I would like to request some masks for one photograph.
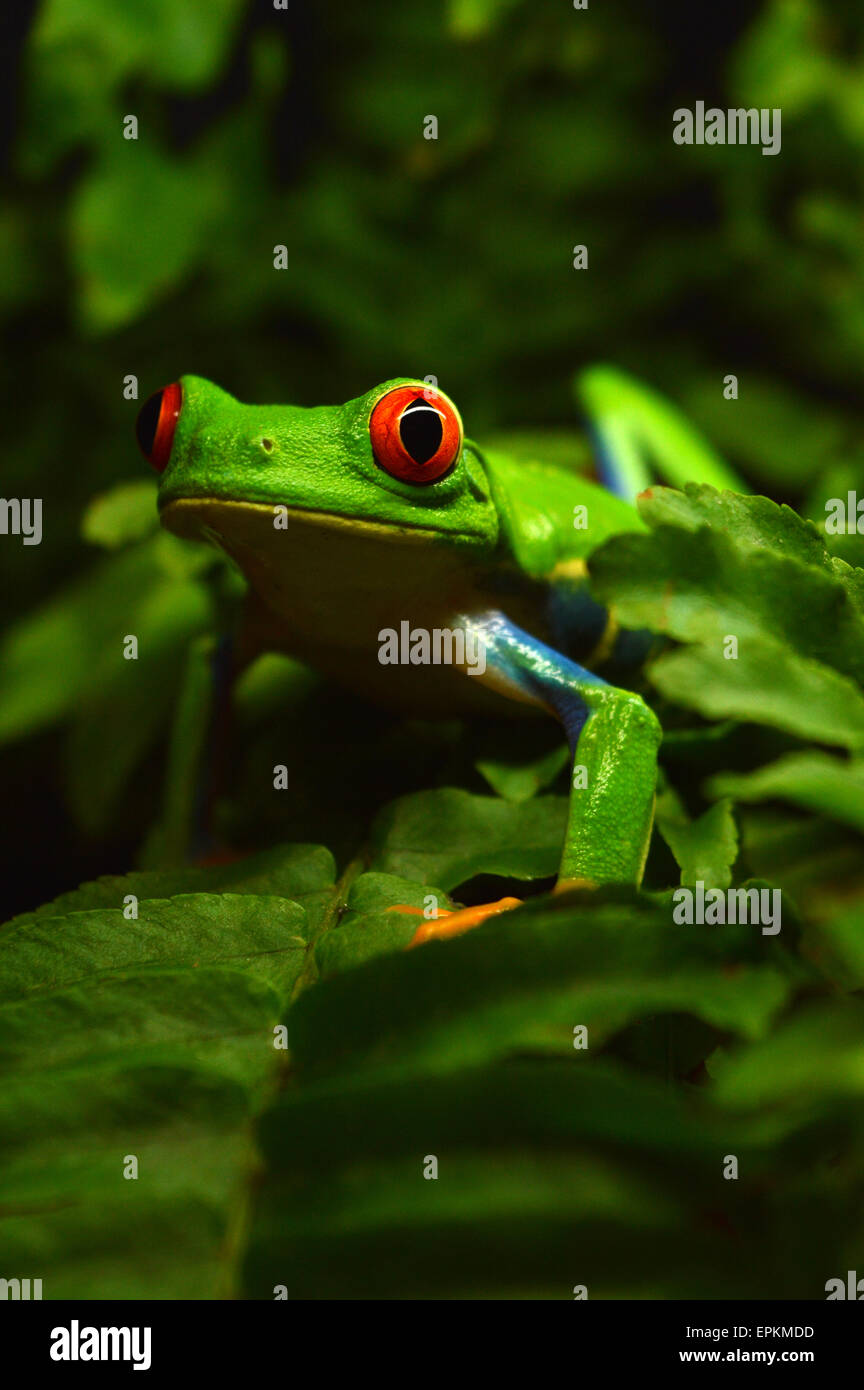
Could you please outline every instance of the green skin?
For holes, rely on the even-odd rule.
[[[577,769],[558,879],[639,885],[651,835],[660,726],[639,695],[604,683],[588,668],[609,653],[612,634],[590,630],[569,656],[555,649],[554,600],[578,606],[586,555],[611,534],[644,529],[631,500],[650,480],[644,461],[649,456],[670,483],[696,481],[740,489],[740,483],[669,404],[621,372],[600,366],[581,375],[576,386],[621,497],[564,467],[486,450],[467,438],[454,469],[439,481],[421,487],[393,477],[376,462],[368,429],[375,403],[396,386],[424,384],[396,378],[341,406],[308,407],[242,405],[220,388],[196,376],[182,377],[183,404],[158,496],[162,523],[178,535],[217,543],[237,563],[250,585],[243,662],[264,649],[282,650],[307,661],[360,694],[415,715],[551,712],[567,729]],[[379,633],[407,621],[412,629],[461,629],[484,642],[486,670],[473,676],[457,665],[381,665]],[[587,525],[573,525],[576,507],[586,507]]]

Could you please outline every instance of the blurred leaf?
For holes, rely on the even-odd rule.
[[[141,539],[155,530],[158,525],[155,483],[148,480],[138,480],[121,484],[94,498],[89,505],[82,520],[82,538],[110,551]]]
[[[750,802],[772,799],[781,799],[847,824],[864,833],[864,761],[846,762],[819,752],[804,752],[789,755],[750,774],[718,773],[709,784],[713,794]]]
[[[712,1189],[707,1175],[723,1143],[697,1127],[678,1099],[645,1078],[624,1075],[601,1063],[592,1071],[573,1061],[543,1065],[522,1062],[505,1068],[468,1068],[455,1075],[393,1080],[365,1077],[282,1096],[263,1121],[260,1140],[269,1173],[255,1217],[245,1269],[248,1297],[268,1297],[279,1282],[298,1298],[573,1297],[574,1277],[587,1284],[591,1297],[620,1296],[622,1278],[643,1292],[661,1277],[663,1287],[691,1293],[741,1283],[731,1272],[742,1251],[733,1241],[720,1242],[699,1220],[700,1194]],[[673,1154],[681,1164],[676,1183],[669,1180]],[[437,1181],[423,1181],[434,1158]]]
[[[7,631],[0,646],[0,741],[13,739],[53,722],[77,709],[85,720],[92,709],[110,715],[112,703],[120,718],[128,718],[128,699],[147,717],[147,702],[155,698],[166,711],[179,670],[179,658],[191,636],[213,624],[212,605],[207,591],[198,581],[182,573],[184,546],[161,534],[101,562],[86,577]],[[130,635],[138,638],[139,661],[124,660],[124,640]],[[103,757],[112,758],[117,750],[103,741]]]
[[[815,1003],[784,1022],[768,1037],[743,1051],[727,1054],[711,1068],[717,1083],[717,1095],[720,1102],[741,1109],[761,1108],[787,1099],[795,1109],[801,1110],[824,1098],[859,1099],[864,1091],[864,1003],[850,999],[842,1002]]]
[[[121,84],[133,74],[143,74],[151,82],[181,89],[197,89],[213,79],[224,61],[245,0],[186,0],[180,7],[167,0],[137,0],[133,6],[114,5],[111,0],[44,0],[30,36],[28,123],[24,148],[26,167],[40,172],[70,145],[87,138],[105,142],[109,120],[120,140],[122,127],[116,100]]]
[[[841,458],[849,436],[851,424],[841,412],[826,412],[814,401],[772,379],[755,377],[750,372],[739,383],[739,397],[732,401],[723,397],[721,376],[699,381],[686,392],[688,409],[721,451],[739,463],[750,479],[784,490],[801,486],[814,478],[819,470]]]
[[[70,245],[79,283],[81,319],[86,329],[98,332],[113,330],[140,316],[156,299],[177,286],[195,261],[215,215],[217,192],[214,171],[201,163],[194,170],[158,151],[146,137],[127,141],[119,135],[115,144],[106,148],[100,161],[82,182],[70,213]],[[196,189],[194,200],[187,196],[191,182]]]
[[[864,989],[864,904],[857,902],[846,906],[826,920],[819,923],[808,935],[809,954],[817,959],[822,967],[843,988],[850,991]]]
[[[780,107],[791,119],[832,87],[836,77],[833,65],[824,50],[820,7],[811,0],[770,0],[762,8],[738,49],[731,77],[732,94],[745,105]]]
[[[509,11],[517,7],[519,0],[448,0],[449,23],[452,31],[458,39],[473,39],[496,27]]]

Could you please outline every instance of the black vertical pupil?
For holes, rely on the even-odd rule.
[[[443,425],[438,411],[422,398],[417,398],[406,407],[400,418],[399,429],[403,447],[416,463],[423,464],[433,457],[440,447],[443,437]]]
[[[138,414],[136,425],[136,434],[139,445],[145,456],[149,458],[152,453],[158,425],[164,391],[159,391],[148,399]]]

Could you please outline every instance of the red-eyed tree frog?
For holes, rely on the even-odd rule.
[[[540,711],[558,718],[568,737],[575,769],[558,885],[640,884],[652,829],[660,725],[640,696],[601,679],[592,668],[625,657],[634,634],[618,633],[586,591],[585,556],[609,535],[642,527],[633,499],[651,480],[647,460],[674,486],[696,481],[743,491],[741,483],[672,406],[622,371],[596,366],[577,377],[577,389],[597,443],[601,485],[570,469],[486,448],[465,436],[459,410],[443,391],[421,380],[394,378],[339,406],[246,405],[199,376],[185,376],[147,400],[137,419],[138,444],[160,476],[158,503],[163,525],[179,536],[214,542],[236,562],[249,584],[247,657],[269,648],[299,657],[354,691],[410,714],[425,716]],[[516,903],[515,898],[423,921],[414,942],[455,934]],[[411,647],[393,647],[391,634],[408,633]],[[450,639],[435,647],[436,632]]]

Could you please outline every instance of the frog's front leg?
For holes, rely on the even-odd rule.
[[[573,759],[569,812],[559,873],[558,889],[568,885],[641,884],[653,822],[658,747],[661,739],[660,723],[639,695],[613,687],[521,629],[500,613],[458,620],[466,635],[466,648],[482,654],[470,677],[511,698],[545,707],[560,720],[567,734]],[[506,899],[485,908],[470,908],[435,921],[423,922],[411,945],[433,938],[452,936],[517,903]]]

